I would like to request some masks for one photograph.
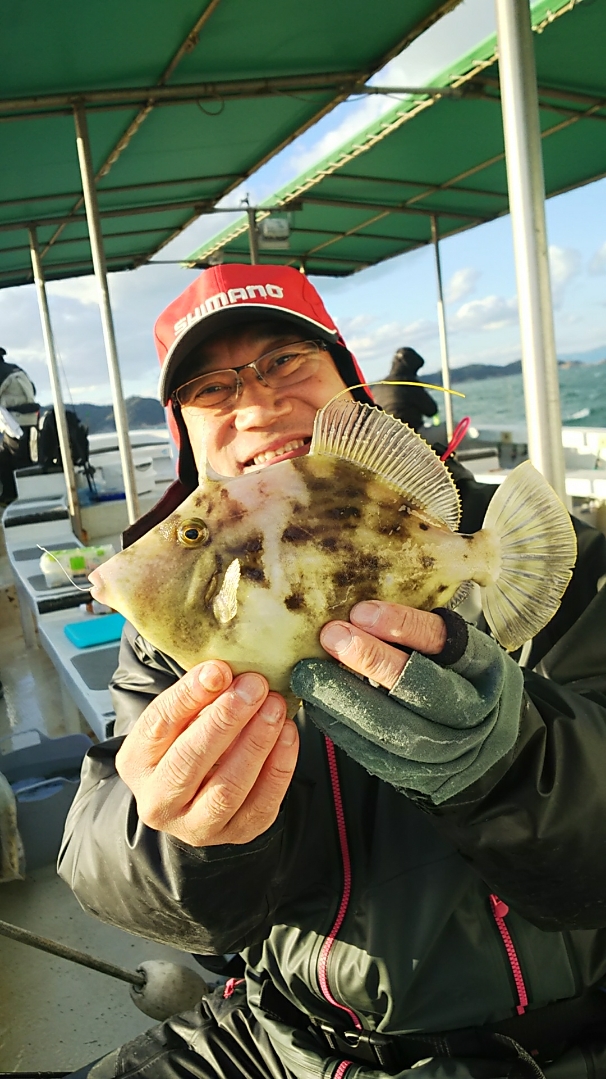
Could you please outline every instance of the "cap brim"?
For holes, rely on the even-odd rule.
[[[273,304],[263,304],[256,302],[251,304],[241,303],[236,306],[218,310],[195,322],[176,340],[165,358],[160,377],[158,391],[162,405],[166,406],[177,384],[176,376],[179,369],[195,347],[224,328],[230,328],[239,324],[256,321],[266,321],[273,318],[289,323],[309,336],[324,340],[330,344],[337,343],[338,331],[329,329],[318,322]]]

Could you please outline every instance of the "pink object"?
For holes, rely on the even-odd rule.
[[[227,980],[224,987],[223,996],[224,999],[229,999],[233,994],[237,985],[242,983],[246,979],[240,978],[234,978],[232,977]]]
[[[441,455],[440,460],[445,461],[456,449],[465,436],[471,424],[471,417],[464,417],[457,425],[454,430],[450,441],[445,452]]]
[[[330,989],[327,976],[328,958],[346,914],[351,892],[351,867],[347,837],[334,744],[326,735],[325,740],[340,844],[343,868],[343,893],[335,921],[329,934],[326,938],[321,950],[318,962],[318,980],[324,998],[333,1005],[349,1015],[356,1029],[361,1030],[362,1025],[358,1017],[352,1010],[335,999]],[[334,1079],[338,1079],[336,1073]]]
[[[336,1069],[332,1078],[333,1079],[342,1079],[352,1062],[345,1060],[340,1063]]]
[[[523,1014],[528,1004],[528,997],[520,965],[512,939],[504,919],[509,912],[509,906],[492,893],[489,898],[494,918],[505,947],[511,968],[518,996],[518,1004],[516,1008],[518,1014]]]

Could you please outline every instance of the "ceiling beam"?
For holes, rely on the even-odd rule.
[[[494,215],[488,215],[470,214],[452,210],[431,208],[423,209],[412,207],[407,203],[399,204],[379,203],[374,200],[369,201],[323,197],[310,195],[306,192],[302,198],[305,205],[324,205],[336,208],[340,207],[368,211],[375,210],[390,213],[398,213],[424,216],[434,215],[457,218],[471,222],[484,222],[492,219]],[[284,201],[284,211],[289,209],[288,201]]]
[[[181,59],[197,45],[200,31],[222,0],[211,0],[204,4],[203,11],[169,62],[157,81],[156,88],[161,89],[173,73]],[[112,149],[95,175],[94,179],[95,185],[108,173],[120,156],[153,108],[153,101],[148,100],[140,109]],[[66,226],[67,222],[60,226],[41,251],[39,258],[43,259]],[[84,203],[84,195],[80,194],[72,208],[71,214],[77,212]]]
[[[187,184],[220,182],[241,178],[236,174],[231,173],[202,177],[198,176],[158,181],[145,182],[133,185],[125,185],[97,188],[97,194],[100,199],[106,195],[129,193],[135,193],[153,188],[178,186]],[[52,201],[75,198],[79,196],[80,192],[60,192],[52,194],[34,195],[0,201],[0,212],[6,207],[46,201]]]
[[[376,177],[356,174],[350,174],[343,171],[331,173],[326,180],[332,180],[336,179],[345,181],[349,180],[370,183],[409,187],[422,188],[428,193],[443,190],[439,184],[433,184],[427,181]],[[485,197],[503,199],[507,199],[507,192],[497,192],[489,190],[456,186],[453,190],[476,197]]]

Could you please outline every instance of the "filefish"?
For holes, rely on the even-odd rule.
[[[169,517],[90,574],[94,596],[122,613],[145,639],[187,669],[206,659],[224,659],[235,672],[258,671],[295,706],[289,687],[290,672],[299,659],[326,656],[319,642],[320,627],[334,619],[347,620],[352,606],[362,599],[380,599],[426,610],[458,603],[474,581],[480,586],[484,616],[498,641],[512,651],[534,636],[556,613],[576,558],[576,538],[568,512],[545,480],[528,461],[513,469],[492,499],[481,531],[469,536],[457,532],[461,503],[449,471],[430,446],[407,425],[369,405],[337,399],[317,413],[309,454],[228,479],[209,472],[194,492]]]

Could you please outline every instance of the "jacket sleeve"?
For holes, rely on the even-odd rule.
[[[112,685],[117,717],[118,736],[92,749],[85,760],[80,785],[67,820],[58,868],[85,910],[106,921],[130,932],[188,951],[209,954],[235,952],[265,937],[280,889],[284,810],[273,826],[251,844],[194,848],[140,823],[133,795],[115,771],[115,757],[126,733],[150,701],[183,672],[136,635],[132,627],[127,625],[122,641],[119,666]]]
[[[433,815],[436,824],[497,894],[527,919],[544,929],[594,929],[606,925],[606,590],[602,587],[579,617],[546,655],[535,671],[525,671],[525,688],[518,739],[512,749],[478,781],[445,804],[435,808],[426,799],[423,807]]]

